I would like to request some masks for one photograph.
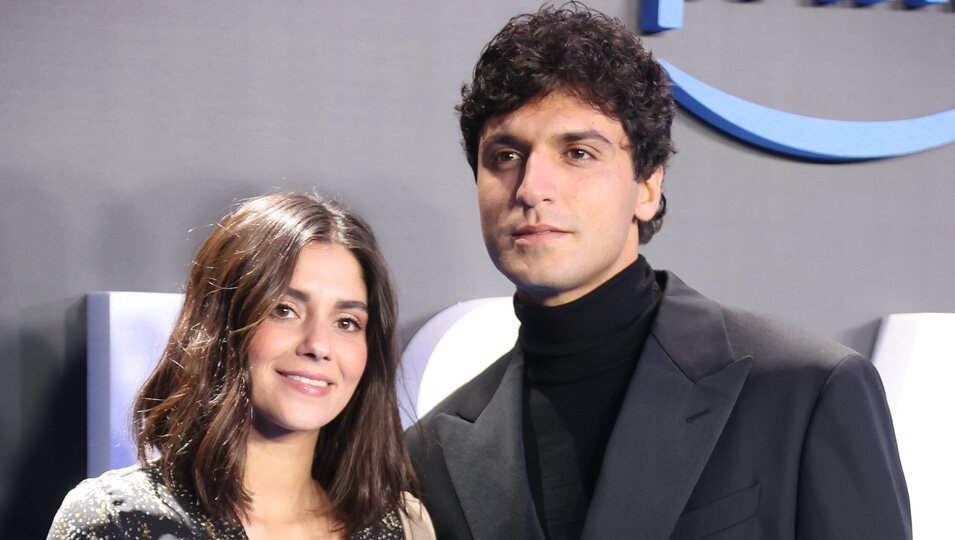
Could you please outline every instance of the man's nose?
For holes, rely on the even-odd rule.
[[[523,206],[534,207],[544,203],[553,201],[556,193],[556,186],[555,182],[559,173],[554,163],[542,153],[538,152],[530,154],[524,163],[520,173],[519,183],[516,193],[516,198]]]

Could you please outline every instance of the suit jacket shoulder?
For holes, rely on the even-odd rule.
[[[670,272],[658,272],[658,280],[664,287],[665,294],[652,330],[653,335],[677,366],[692,380],[698,380],[723,367],[732,360],[748,357],[754,358],[754,369],[816,371],[824,380],[827,372],[845,358],[859,354],[851,349],[833,341],[816,335],[798,326],[775,317],[718,303],[692,289]]]
[[[881,381],[872,363],[854,350],[774,317],[718,304],[686,286],[675,276],[666,272],[666,294],[653,333],[672,362],[692,380],[699,383],[728,363],[723,358],[749,362],[750,368],[729,417],[674,530],[673,538],[694,538],[721,529],[731,538],[857,538],[902,539],[912,537],[909,502],[893,429]]]

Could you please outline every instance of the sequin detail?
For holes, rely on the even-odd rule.
[[[225,524],[203,513],[192,490],[175,484],[171,488],[163,483],[157,470],[151,467],[143,468],[137,465],[107,472],[96,478],[85,480],[67,494],[55,517],[48,535],[48,540],[93,540],[150,539],[173,540],[249,540],[241,526]],[[397,511],[390,511],[378,523],[361,530],[350,536],[348,540],[405,540],[405,535]]]

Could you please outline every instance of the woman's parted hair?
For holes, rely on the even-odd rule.
[[[675,151],[670,134],[675,108],[666,73],[642,45],[638,37],[617,20],[574,1],[560,7],[546,6],[535,12],[516,16],[486,45],[474,69],[472,83],[462,87],[462,103],[457,107],[465,152],[472,171],[477,172],[480,137],[489,118],[512,112],[529,102],[557,91],[570,94],[592,105],[606,115],[620,121],[628,137],[635,176],[638,181],[644,181],[659,167],[664,166]],[[659,210],[649,222],[639,222],[640,243],[647,243],[661,226],[666,210],[666,199],[662,195]]]
[[[198,251],[188,279],[183,308],[159,364],[142,388],[134,404],[133,419],[139,459],[144,465],[154,456],[166,484],[184,483],[194,490],[205,512],[224,522],[236,522],[252,500],[242,486],[246,439],[253,423],[247,350],[252,336],[286,291],[299,253],[310,243],[337,244],[349,250],[360,263],[368,293],[367,364],[355,393],[342,412],[322,429],[315,451],[313,474],[333,502],[335,517],[349,534],[380,519],[388,511],[402,506],[402,491],[414,490],[414,475],[404,447],[395,387],[399,355],[396,328],[398,306],[387,268],[371,229],[361,218],[337,204],[314,195],[283,193],[253,198],[222,219]]]

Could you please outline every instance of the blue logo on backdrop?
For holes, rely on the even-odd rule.
[[[659,59],[674,85],[674,95],[677,102],[698,117],[724,132],[760,147],[791,156],[829,161],[851,161],[898,156],[920,152],[955,142],[955,108],[928,116],[892,121],[843,121],[798,115],[759,105],[736,97],[704,83],[663,60]],[[658,32],[683,27],[683,0],[642,0],[641,28],[648,32]],[[916,7],[945,2],[949,0],[905,0],[908,7]],[[883,0],[857,0],[856,4],[873,3]],[[818,4],[833,3],[839,0],[817,0]]]

